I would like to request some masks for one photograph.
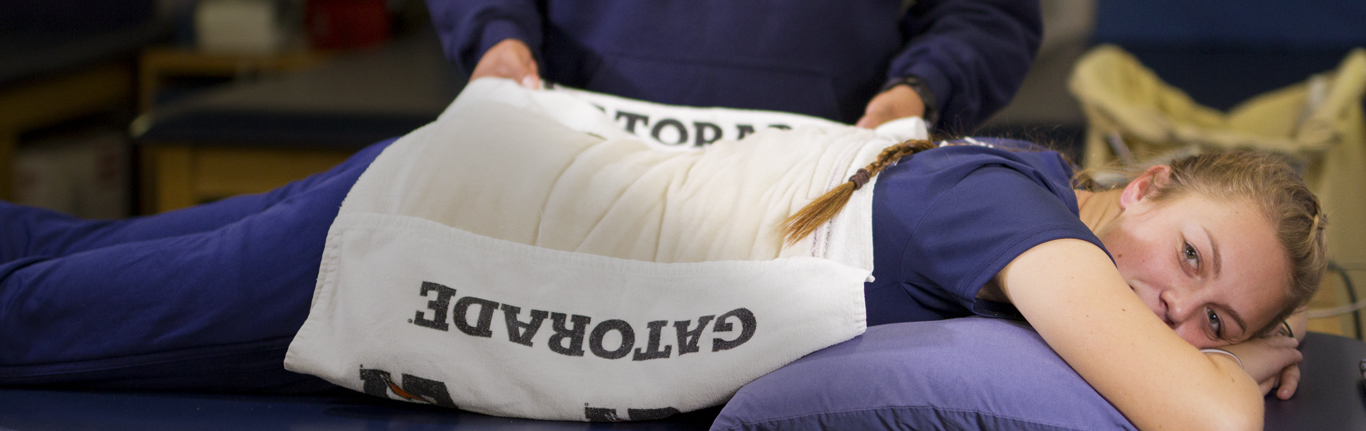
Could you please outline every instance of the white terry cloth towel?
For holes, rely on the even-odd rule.
[[[857,191],[843,213],[798,244],[784,248],[778,227],[789,215],[866,165],[895,140],[867,131],[807,117],[754,111],[684,108],[630,101],[640,114],[687,124],[702,114],[791,125],[792,129],[759,128],[741,140],[725,140],[681,150],[671,143],[642,140],[573,90],[525,90],[506,80],[484,79],[471,83],[438,120],[402,138],[385,150],[352,188],[329,232],[310,314],[288,350],[285,367],[377,396],[460,408],[493,415],[560,420],[599,421],[652,419],[724,403],[741,386],[806,354],[856,336],[866,328],[862,288],[872,269],[871,202],[874,182]]]

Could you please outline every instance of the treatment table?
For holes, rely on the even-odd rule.
[[[355,430],[528,430],[535,431],[605,429],[636,430],[706,430],[720,411],[720,407],[682,414],[658,421],[606,423],[555,422],[503,418],[381,399],[341,389],[324,394],[304,396],[274,396],[226,394],[121,392],[11,388],[0,388],[0,429],[20,431],[60,430],[286,430],[334,429]],[[1301,346],[1304,354],[1303,377],[1297,394],[1290,400],[1267,399],[1266,430],[1366,430],[1366,389],[1357,363],[1366,356],[1366,343],[1350,338],[1310,332]]]

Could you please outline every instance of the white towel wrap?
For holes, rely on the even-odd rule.
[[[485,79],[470,84],[438,120],[398,140],[381,154],[351,190],[329,232],[310,315],[291,345],[284,365],[290,370],[316,375],[345,387],[381,396],[449,406],[495,415],[564,420],[631,420],[656,418],[724,403],[742,385],[808,353],[859,335],[865,328],[862,285],[872,271],[871,201],[874,182],[857,191],[844,212],[801,243],[783,249],[778,226],[789,214],[847,178],[898,139],[925,136],[919,119],[899,121],[876,133],[804,116],[757,111],[671,107],[570,90],[527,91],[507,80]],[[738,130],[738,124],[785,124],[793,130],[760,128],[740,141],[722,140],[705,147],[653,141],[623,130],[617,109],[685,124],[704,122]]]

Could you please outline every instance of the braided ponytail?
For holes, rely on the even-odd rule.
[[[816,199],[788,218],[782,225],[785,241],[785,245],[789,246],[814,232],[819,226],[832,219],[840,213],[854,193],[886,167],[903,158],[925,150],[934,148],[934,144],[927,140],[910,140],[884,149],[873,162],[857,171],[848,181],[837,186]]]

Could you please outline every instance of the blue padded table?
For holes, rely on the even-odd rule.
[[[1366,343],[1346,337],[1309,332],[1300,346],[1305,358],[1301,364],[1302,379],[1296,393],[1290,400],[1281,400],[1269,397],[1266,406],[1265,430],[1366,430],[1366,385],[1358,365],[1361,360],[1366,358]]]
[[[50,430],[310,430],[355,430],[374,429],[422,431],[427,430],[503,430],[558,431],[594,429],[650,431],[705,430],[719,411],[715,408],[679,415],[659,421],[607,423],[540,421],[504,418],[382,399],[344,390],[322,395],[302,396],[264,396],[215,394],[103,392],[0,389],[0,428],[23,431]]]
[[[97,430],[171,430],[378,429],[401,430],[527,430],[540,431],[599,429],[674,431],[707,429],[721,409],[717,407],[678,415],[658,421],[609,423],[558,422],[510,419],[376,398],[340,389],[322,394],[306,396],[129,392],[0,388],[0,429],[23,431],[86,429]],[[1267,399],[1266,430],[1366,430],[1366,393],[1357,363],[1366,356],[1366,342],[1332,335],[1310,333],[1303,344],[1303,379],[1297,394],[1290,400]]]

